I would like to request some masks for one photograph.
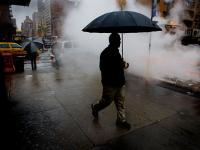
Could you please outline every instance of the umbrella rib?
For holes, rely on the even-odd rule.
[[[131,12],[128,12],[128,14],[132,19],[133,17],[132,21],[134,21],[134,23],[138,26],[137,22],[135,20],[134,16],[129,13]]]

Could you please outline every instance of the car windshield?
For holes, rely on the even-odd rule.
[[[22,48],[20,45],[16,44],[11,44],[11,47],[14,48]]]
[[[10,48],[9,45],[10,44],[0,44],[0,48]]]

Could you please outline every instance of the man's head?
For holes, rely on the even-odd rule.
[[[118,48],[119,47],[121,42],[120,37],[121,36],[117,33],[111,33],[109,37],[109,42],[111,46],[114,46]]]

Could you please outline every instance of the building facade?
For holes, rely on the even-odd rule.
[[[12,39],[12,35],[15,33],[16,29],[16,24],[13,25],[13,23],[12,25],[13,21],[11,9],[9,5],[1,5],[0,3],[0,41],[11,41]]]
[[[159,16],[166,18],[169,17],[171,9],[178,3],[182,5],[183,7],[183,11],[181,15],[179,16],[181,21],[179,22],[181,23],[186,27],[185,30],[185,35],[182,40],[182,43],[185,44],[200,44],[200,0],[173,0],[169,1],[163,0],[157,0],[158,5],[157,10],[158,10]],[[151,7],[151,1],[147,0],[138,0],[136,1],[148,7]],[[172,21],[177,23],[180,20],[174,20]]]
[[[79,0],[60,0],[59,2],[56,0],[51,0],[51,14],[52,30],[52,35],[55,36],[59,36],[57,37],[63,36],[63,28],[65,27],[63,27],[65,20],[66,18],[67,20],[67,15],[70,10],[75,8],[78,7],[79,3]]]
[[[37,32],[39,37],[43,37],[45,33],[45,25],[44,14],[45,4],[43,0],[39,0],[37,1],[38,13],[38,26],[37,24],[38,28]]]
[[[26,37],[32,37],[33,35],[33,22],[28,15],[27,17],[26,15],[26,18],[22,24],[21,27],[22,35]]]
[[[59,37],[63,36],[63,27],[66,17],[67,14],[70,9],[78,6],[79,2],[79,0],[41,0],[37,0],[38,10],[38,20],[37,25],[35,25],[35,22],[33,18],[33,22],[34,26],[38,26],[38,29],[36,29],[38,33],[36,34],[40,37],[44,37],[49,38],[53,36]]]
[[[185,14],[187,15],[184,15],[183,21],[186,26],[187,26],[186,35],[184,39],[184,43],[186,44],[191,43],[200,44],[200,1],[198,0],[189,0],[191,1],[185,0],[185,4],[184,2],[185,8]]]
[[[46,0],[45,2],[44,9],[44,15],[43,13],[44,17],[44,26],[45,32],[44,36],[47,37],[51,37],[52,33],[52,29],[51,16],[51,1],[50,0]]]
[[[175,0],[168,2],[165,0],[157,0],[157,11],[159,14],[159,16],[165,17],[169,15],[169,12],[172,7],[173,7]],[[141,4],[150,8],[151,8],[152,2],[152,0],[137,0],[135,1]]]
[[[56,0],[51,0],[51,14],[52,30],[52,36],[58,36],[58,37],[62,36],[62,31],[64,23],[65,17],[65,11],[67,3],[67,1],[65,0],[60,0],[59,2]]]
[[[11,5],[18,5],[27,6],[29,5],[31,0],[22,0],[18,1],[14,0],[1,0],[0,3],[0,41],[12,41],[12,35],[15,34],[16,30],[16,26],[13,18],[12,17]]]
[[[32,15],[33,23],[33,36],[37,37],[38,35],[38,27],[39,21],[38,12],[34,12]]]

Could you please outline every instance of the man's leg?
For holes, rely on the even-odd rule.
[[[118,88],[115,95],[114,100],[117,110],[117,120],[122,122],[126,121],[125,106],[124,102],[125,103],[124,88],[122,87],[123,88]]]
[[[30,59],[31,61],[31,65],[33,71],[34,69],[34,65],[32,55]]]
[[[36,60],[36,55],[34,58],[34,68],[36,71],[37,67]]]
[[[97,118],[98,118],[98,112],[103,109],[109,105],[110,105],[110,103],[114,100],[114,96],[116,91],[116,89],[112,87],[105,87],[104,85],[103,89],[102,96],[101,100],[96,103],[97,104],[92,104],[92,112],[94,117]]]
[[[116,125],[123,128],[130,129],[131,127],[131,126],[126,120],[125,104],[124,88],[123,86],[122,88],[118,88],[115,95],[114,99],[117,110],[117,118]]]

